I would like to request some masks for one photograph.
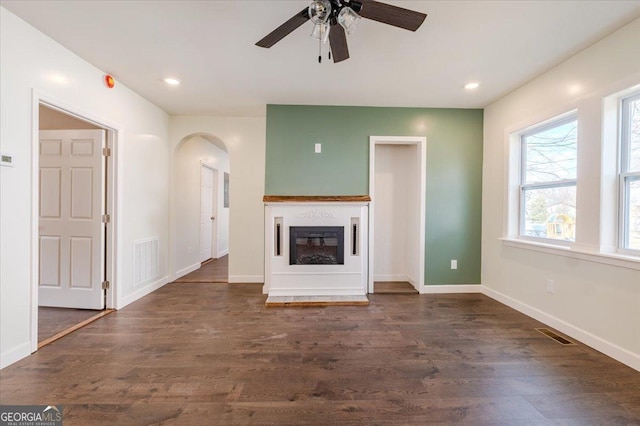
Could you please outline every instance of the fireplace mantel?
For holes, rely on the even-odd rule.
[[[313,196],[307,195],[265,195],[263,198],[263,202],[268,203],[275,203],[280,202],[284,203],[299,202],[314,202],[321,203],[344,202],[370,202],[371,200],[370,195],[336,195],[332,196],[322,195],[317,195]]]

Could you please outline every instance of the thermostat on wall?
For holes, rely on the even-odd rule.
[[[13,155],[4,152],[0,154],[0,165],[3,166],[13,167],[14,165],[13,159]]]

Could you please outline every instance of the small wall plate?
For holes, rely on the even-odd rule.
[[[4,152],[0,154],[0,165],[3,166],[10,167],[14,167],[14,159],[13,155]]]

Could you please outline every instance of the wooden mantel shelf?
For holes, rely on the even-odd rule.
[[[274,195],[265,195],[263,198],[263,202],[370,202],[371,200],[370,195],[349,195],[343,196],[339,195],[333,196],[312,196],[302,195],[296,196]]]

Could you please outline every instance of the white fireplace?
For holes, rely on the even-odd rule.
[[[265,196],[265,281],[263,293],[273,296],[363,296],[367,294],[368,272],[368,214],[369,196],[343,197],[299,197]]]

